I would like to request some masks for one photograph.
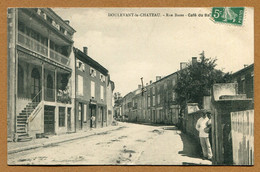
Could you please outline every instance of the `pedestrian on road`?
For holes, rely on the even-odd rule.
[[[95,118],[94,114],[91,118],[92,124],[92,128],[95,128]]]
[[[202,148],[203,156],[203,158],[211,160],[212,158],[212,153],[211,146],[209,140],[209,133],[205,132],[205,130],[203,130],[207,127],[207,123],[209,120],[207,116],[206,111],[203,111],[202,114],[201,118],[199,118],[196,124],[196,128],[199,132],[200,143]]]

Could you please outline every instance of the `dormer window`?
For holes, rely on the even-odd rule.
[[[83,71],[84,73],[85,69],[85,64],[79,60],[77,60],[76,65],[76,66],[78,69],[79,70]]]
[[[38,7],[37,12],[37,14],[40,15],[41,13],[41,11]]]
[[[102,74],[100,74],[100,78],[101,82],[105,82],[105,76]]]
[[[94,77],[96,76],[96,72],[95,69],[91,68],[90,69],[90,74],[93,78]]]
[[[47,20],[47,16],[44,12],[43,14],[43,18],[46,20]]]

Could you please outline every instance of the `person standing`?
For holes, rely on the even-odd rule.
[[[207,123],[209,120],[207,116],[206,112],[203,111],[202,114],[201,118],[199,118],[196,124],[196,130],[200,131],[199,132],[199,135],[201,147],[202,147],[203,157],[210,160],[212,159],[212,153],[211,146],[209,140],[209,134],[203,130],[207,127]]]
[[[93,115],[92,114],[91,120],[92,124],[92,128],[96,128],[95,116]]]

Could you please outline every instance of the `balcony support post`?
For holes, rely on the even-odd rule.
[[[47,57],[50,58],[50,30],[48,30],[48,52]]]
[[[54,84],[55,82],[54,87],[54,101],[57,102],[57,83],[58,85],[57,78],[57,70],[55,67],[55,79],[53,80],[55,80]]]
[[[41,77],[42,83],[41,81],[42,85],[42,96],[41,99],[42,97],[42,101],[44,101],[45,93],[44,87],[45,89],[44,84],[45,86],[44,77],[44,63],[42,63],[42,73],[41,71],[42,75],[42,79]]]

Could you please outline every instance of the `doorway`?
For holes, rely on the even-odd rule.
[[[54,125],[55,123],[54,121],[55,117],[54,119],[55,115],[55,107],[53,106],[44,106],[44,133],[47,134],[54,134],[55,130],[55,125]]]
[[[105,118],[104,117],[104,112],[103,107],[100,107],[100,111],[101,121],[101,127],[104,127]]]
[[[90,128],[95,128],[96,126],[96,121],[97,121],[96,114],[96,105],[90,105]],[[95,120],[91,120],[93,119],[92,116],[96,117],[94,118]]]
[[[156,115],[155,117],[156,113],[155,115],[155,110],[151,111],[153,112],[153,122],[156,122]]]
[[[83,108],[83,104],[81,103],[79,103],[78,111],[78,115],[79,119],[78,117],[79,121],[79,129],[82,130],[83,126],[83,113],[84,115]]]
[[[35,68],[32,70],[31,77],[32,81],[31,82],[31,97],[33,100],[33,102],[40,102],[41,98],[41,94],[39,93],[41,89],[40,74],[37,68]]]
[[[70,132],[71,130],[71,108],[68,108],[67,111],[67,131]]]

